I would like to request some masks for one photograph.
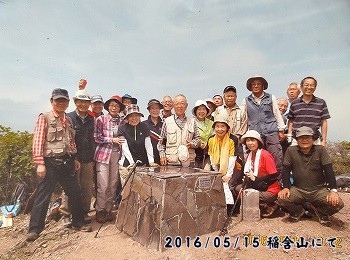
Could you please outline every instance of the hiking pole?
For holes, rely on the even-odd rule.
[[[219,236],[223,236],[227,234],[228,232],[228,226],[234,211],[238,203],[238,200],[240,197],[247,184],[248,180],[248,178],[245,174],[242,185],[240,189],[235,202],[233,206],[230,211],[226,221],[222,229],[220,230],[219,235]]]
[[[137,164],[141,164],[142,162],[139,160],[137,160],[131,167],[130,169],[127,177],[124,184],[121,189],[117,195],[117,199],[119,198],[122,192],[126,186],[131,176],[135,170],[137,165]],[[100,226],[94,237],[97,238],[98,234],[100,231],[102,227],[107,221],[108,220],[104,220],[104,221]]]

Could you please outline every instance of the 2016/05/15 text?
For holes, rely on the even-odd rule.
[[[217,248],[235,249],[241,246],[245,248],[255,248],[266,247],[270,250],[282,249],[287,250],[294,249],[319,248],[327,246],[331,248],[341,248],[342,238],[340,237],[330,237],[326,238],[320,237],[314,237],[307,239],[302,236],[268,236],[263,235],[259,236],[250,235],[241,237],[240,236],[234,237],[227,236],[223,237],[217,236],[212,237],[208,236],[207,238],[196,236],[193,240],[191,237],[187,236],[183,238],[179,236],[174,237],[168,236],[165,239],[165,243],[164,248],[168,249],[173,248],[203,248],[205,249],[210,247]]]

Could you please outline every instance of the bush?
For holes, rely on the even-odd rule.
[[[32,162],[32,143],[33,135],[25,131],[23,132],[13,132],[10,128],[0,125],[0,199],[1,202],[11,199],[12,192],[19,181],[23,181],[27,183],[31,191],[35,190],[36,182],[36,169]]]
[[[350,173],[350,142],[348,141],[343,141],[339,142],[331,142],[328,147],[328,151],[333,161],[333,168],[336,175],[342,174],[346,174]]]

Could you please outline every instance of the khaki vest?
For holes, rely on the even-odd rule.
[[[59,157],[68,154],[72,154],[76,153],[76,149],[71,146],[71,142],[75,135],[75,131],[74,131],[71,119],[66,115],[66,128],[64,128],[61,121],[59,117],[55,117],[52,111],[42,114],[45,116],[47,124],[46,141],[45,139],[43,155],[45,157]]]
[[[165,119],[167,136],[166,137],[166,147],[165,152],[168,163],[173,164],[180,164],[178,157],[178,147],[181,145],[185,145],[187,140],[189,142],[192,140],[194,132],[194,119],[188,118],[186,123],[183,129],[179,128],[175,121],[175,117],[174,115]],[[195,152],[193,148],[188,148],[190,162],[194,162],[195,158]]]

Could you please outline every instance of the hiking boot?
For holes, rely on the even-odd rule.
[[[306,210],[303,216],[301,217],[308,219],[312,219],[314,215],[313,215],[311,211]]]
[[[78,226],[72,226],[72,229],[75,230],[85,232],[91,232],[93,231],[91,225],[87,224],[86,225]]]
[[[87,224],[91,224],[92,222],[92,218],[86,214],[84,216],[84,223]]]
[[[263,217],[269,217],[273,215],[279,207],[279,205],[275,203],[271,206],[266,206],[265,208],[265,212],[260,215]]]
[[[115,216],[111,213],[113,212],[107,212],[105,219],[105,221],[111,222],[115,221]]]
[[[66,216],[62,218],[61,222],[62,226],[66,228],[70,228],[72,225],[72,223],[69,216]]]
[[[305,211],[303,208],[299,214],[292,215],[294,214],[290,214],[289,221],[292,222],[296,222],[300,221],[301,217],[304,215]]]
[[[108,213],[104,210],[100,211],[97,211],[96,216],[96,221],[99,223],[104,223],[106,220],[106,213]]]
[[[38,234],[34,232],[29,232],[31,233],[28,233],[26,240],[26,241],[31,242],[35,241],[39,236]]]
[[[321,225],[329,227],[330,225],[331,227],[331,222],[328,215],[326,215],[320,214],[319,221]]]

